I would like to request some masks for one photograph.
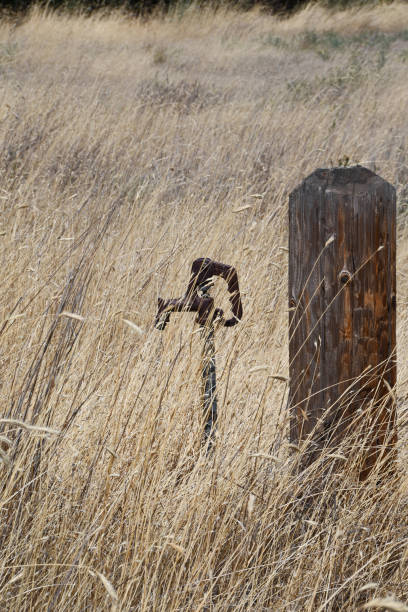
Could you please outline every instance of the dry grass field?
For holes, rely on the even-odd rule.
[[[408,374],[408,4],[396,4],[332,14],[314,6],[283,22],[259,12],[244,13],[184,11],[146,21],[131,20],[122,15],[86,18],[34,12],[19,24],[0,22],[0,366],[1,432],[0,609],[4,611],[273,611],[408,610],[408,485],[404,406]],[[302,477],[293,475],[297,456],[288,451],[287,381],[288,370],[287,253],[287,205],[289,192],[314,169],[346,162],[367,165],[396,186],[398,197],[398,394],[400,431],[398,476],[385,487],[379,487],[376,473],[362,487],[349,468],[331,480],[311,507],[302,502],[302,493],[312,488],[315,468]],[[238,326],[216,332],[219,415],[216,448],[210,456],[201,448],[200,367],[201,342],[192,314],[176,314],[163,333],[153,328],[158,295],[175,298],[185,292],[192,260],[205,256],[236,266],[243,294],[244,318]],[[216,287],[217,304],[228,304],[222,280]]]

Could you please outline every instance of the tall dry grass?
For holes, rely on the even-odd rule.
[[[311,7],[284,23],[260,13],[187,12],[145,22],[116,15],[86,19],[34,12],[22,24],[0,24],[0,183],[1,227],[0,382],[2,428],[0,609],[14,611],[157,610],[265,610],[306,611],[357,610],[372,600],[408,601],[406,437],[404,433],[407,369],[407,192],[408,5],[333,14]],[[287,452],[286,382],[270,375],[287,376],[287,196],[300,180],[316,168],[348,160],[368,165],[396,186],[398,194],[398,345],[400,442],[398,476],[385,487],[378,486],[378,473],[362,486],[354,479],[353,458],[318,491],[313,490],[321,462],[297,477],[293,469],[299,455]],[[202,420],[199,392],[201,346],[192,315],[176,315],[163,334],[153,328],[157,296],[176,297],[185,291],[192,259],[205,255],[237,267],[243,292],[244,318],[240,326],[216,332],[219,415],[216,451],[208,457],[201,449]],[[228,303],[221,282],[216,291],[218,304]]]

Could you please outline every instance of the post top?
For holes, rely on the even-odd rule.
[[[361,185],[376,182],[386,183],[386,181],[372,171],[365,167],[360,165],[353,166],[345,167],[322,168],[316,169],[314,172],[304,179],[303,184],[309,185],[314,184],[323,184],[328,187],[336,185],[339,186],[351,184],[359,184]]]

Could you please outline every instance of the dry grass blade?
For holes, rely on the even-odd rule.
[[[251,368],[248,370],[248,374],[250,374],[261,371],[267,371],[270,369],[269,366],[265,365],[259,365],[261,366],[256,366]]]
[[[186,552],[186,550],[181,546],[171,541],[168,541],[167,544],[172,548],[182,555],[185,556]]]
[[[344,461],[348,460],[347,459],[345,456],[338,453],[331,453],[327,455],[328,458],[332,458],[337,459]]]
[[[65,317],[80,321],[84,321],[85,319],[85,317],[75,313],[64,311],[62,312],[61,312],[59,316],[61,317]]]
[[[95,574],[98,576],[106,590],[109,595],[113,601],[114,603],[118,603],[118,596],[116,591],[111,582],[101,573],[95,570]]]
[[[371,583],[368,583],[359,588],[359,592],[363,592],[369,590],[378,588],[379,584],[374,582],[369,582]]]
[[[297,452],[300,452],[300,450],[299,446],[293,443],[289,443],[287,446],[288,448]]]
[[[255,504],[256,497],[252,494],[250,494],[248,499],[247,506],[247,511],[249,519],[252,516]]]
[[[61,433],[60,431],[46,426],[36,425],[31,425],[23,421],[15,419],[1,418],[0,423],[11,425],[30,431],[38,433],[58,435]]]
[[[17,582],[18,581],[22,578],[23,578],[25,572],[23,570],[17,574],[10,579],[7,583],[7,586],[9,586]]]
[[[143,335],[144,333],[144,331],[137,325],[133,322],[127,319],[123,319],[123,322],[127,324],[131,329],[139,334],[139,335]]]
[[[392,597],[386,597],[384,598],[376,598],[371,600],[363,606],[363,609],[371,609],[376,608],[393,612],[408,612],[408,606]]]
[[[272,461],[277,463],[281,461],[281,459],[280,458],[266,453],[262,453],[258,452],[259,453],[254,453],[250,454],[250,457],[257,458],[264,458]]]
[[[394,391],[388,382],[385,378],[383,378],[383,382],[387,388],[392,399],[395,404],[397,401],[397,399]]]
[[[246,205],[241,207],[240,207],[233,210],[232,212],[235,213],[243,212],[244,211],[253,208],[251,205]]]

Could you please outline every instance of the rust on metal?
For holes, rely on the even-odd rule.
[[[159,296],[158,301],[158,311],[156,316],[155,325],[157,329],[163,330],[169,321],[171,312],[197,312],[196,322],[204,326],[211,315],[212,320],[220,319],[225,327],[235,326],[240,320],[243,314],[237,273],[234,267],[206,258],[198,258],[192,263],[191,276],[185,295],[180,298],[164,300]],[[227,282],[231,305],[232,317],[224,320],[222,308],[214,308],[214,299],[207,295],[199,295],[206,286],[211,286],[213,277],[222,277]]]

